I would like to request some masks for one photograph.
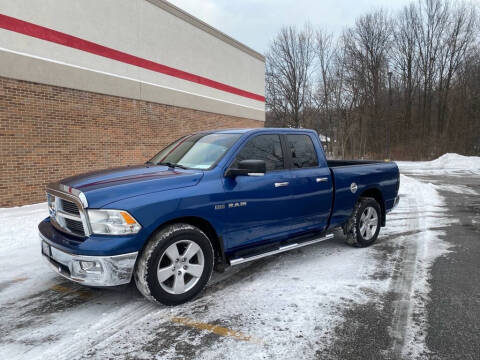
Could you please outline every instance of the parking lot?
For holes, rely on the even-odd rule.
[[[166,307],[150,303],[141,296],[133,285],[112,289],[92,289],[68,282],[50,271],[40,255],[36,225],[47,213],[45,203],[0,210],[0,303],[2,318],[0,325],[0,359],[142,358],[229,359],[235,358],[264,359],[317,358],[322,359],[393,358],[478,358],[480,322],[480,281],[478,269],[480,250],[480,172],[426,168],[424,163],[401,163],[400,205],[387,216],[387,227],[383,228],[378,242],[372,247],[359,249],[344,245],[341,232],[326,242],[228,269],[224,274],[215,274],[205,292],[195,300],[177,307]]]

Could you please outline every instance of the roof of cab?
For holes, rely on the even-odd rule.
[[[241,129],[220,129],[211,131],[211,133],[219,133],[226,134],[230,133],[235,134],[241,134],[259,132],[278,132],[282,133],[295,132],[311,132],[316,133],[316,131],[311,129],[295,128],[246,128]]]

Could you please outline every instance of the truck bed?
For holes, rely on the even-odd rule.
[[[374,194],[378,194],[379,198],[379,203],[384,204],[386,212],[393,207],[398,190],[398,168],[394,162],[377,161],[335,160],[328,160],[327,163],[332,175],[334,188],[334,200],[330,223],[330,227],[338,226],[347,221],[357,200],[366,190],[370,190],[369,196],[375,197]]]

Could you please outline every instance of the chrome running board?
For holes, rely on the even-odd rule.
[[[289,244],[284,246],[282,246],[275,250],[270,251],[260,254],[249,257],[243,258],[244,257],[237,258],[230,260],[230,265],[232,266],[251,261],[256,260],[261,258],[295,249],[320,242],[333,238],[335,236],[332,234],[328,234],[323,237],[298,243]]]

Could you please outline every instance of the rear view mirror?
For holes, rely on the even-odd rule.
[[[244,176],[263,176],[266,171],[266,165],[265,161],[261,160],[243,160],[238,163],[237,168],[231,168],[226,171],[225,176],[229,177]]]

